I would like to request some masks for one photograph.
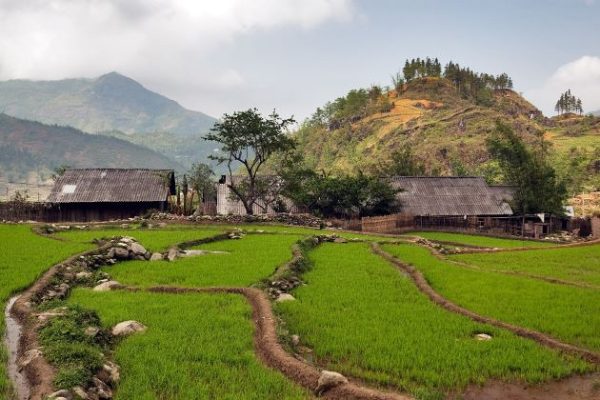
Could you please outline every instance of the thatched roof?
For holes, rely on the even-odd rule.
[[[482,177],[393,177],[390,181],[394,187],[402,189],[398,196],[402,207],[401,212],[417,216],[452,216],[475,215],[512,215],[512,211],[505,199],[505,193],[499,190],[491,189]]]
[[[175,194],[174,172],[170,170],[132,169],[70,169],[57,179],[47,201],[53,203],[94,203],[117,202],[161,202],[166,200],[169,195]]]

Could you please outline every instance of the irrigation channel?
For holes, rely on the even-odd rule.
[[[19,370],[18,364],[19,350],[19,343],[21,339],[22,327],[17,319],[12,316],[10,311],[12,307],[17,300],[18,296],[10,298],[5,309],[5,314],[6,330],[4,340],[6,347],[8,350],[8,371],[9,377],[14,387],[18,400],[28,400],[30,393],[29,386],[26,378],[23,373]]]

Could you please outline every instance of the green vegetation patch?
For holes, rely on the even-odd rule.
[[[117,345],[114,356],[121,369],[121,379],[115,399],[166,400],[185,399],[306,399],[311,397],[277,372],[263,366],[255,355],[253,345],[253,326],[251,309],[242,296],[223,294],[167,294],[118,292],[100,293],[82,289],[74,291],[69,303],[96,309],[106,328],[125,320],[136,320],[147,326],[148,331],[127,338]]]
[[[23,289],[32,283],[48,268],[71,255],[93,248],[93,246],[76,243],[66,243],[42,237],[31,232],[31,226],[21,225],[6,225],[0,224],[0,241],[1,245],[0,258],[0,302],[3,311],[7,300],[11,295]],[[5,368],[7,360],[6,348],[1,344],[0,349],[0,398],[4,397],[9,398],[9,382]],[[4,317],[4,311],[0,315],[0,337],[4,337],[5,324]]]
[[[277,304],[277,311],[283,319],[290,334],[299,334],[303,345],[312,348],[317,359],[323,366],[377,385],[392,386],[409,392],[422,399],[442,399],[447,392],[461,389],[471,383],[482,383],[491,378],[537,382],[559,378],[575,372],[586,371],[589,367],[584,362],[565,358],[531,341],[520,338],[506,331],[476,323],[465,317],[448,312],[432,303],[415,287],[410,279],[400,273],[387,262],[372,253],[367,244],[324,244],[309,254],[314,267],[302,277],[308,283],[294,291],[297,301]],[[487,333],[493,336],[493,340],[484,342],[473,339],[476,333]]]
[[[110,343],[110,337],[104,331],[94,335],[86,335],[85,330],[89,327],[97,328],[100,324],[100,320],[95,312],[77,306],[66,308],[64,315],[53,318],[40,332],[40,342],[47,360],[59,369],[54,383],[58,389],[67,389],[81,385],[86,385],[97,371],[101,368],[104,360],[103,352],[107,350]]]
[[[182,258],[172,262],[164,261],[134,261],[122,263],[104,269],[114,279],[123,284],[145,287],[157,285],[166,285],[192,287],[211,286],[249,286],[271,275],[277,267],[292,258],[291,247],[302,237],[294,235],[252,234],[238,240],[227,240],[200,245],[196,249],[224,252],[223,254],[208,254],[186,258]]]
[[[592,289],[579,288],[545,282],[529,278],[484,271],[477,271],[440,260],[429,253],[428,249],[411,244],[385,245],[384,249],[404,262],[412,264],[423,273],[430,284],[441,295],[462,306],[483,315],[549,334],[563,341],[595,351],[600,350],[600,291]]]
[[[600,245],[591,245],[593,246],[568,247],[557,249],[537,250],[517,252],[484,253],[472,254],[467,254],[452,256],[453,259],[472,264],[484,269],[508,271],[529,274],[543,277],[559,279],[570,282],[595,285],[600,287]]]
[[[410,236],[419,236],[429,240],[479,247],[492,248],[522,248],[526,247],[531,248],[556,246],[556,243],[546,242],[541,242],[529,240],[525,240],[498,238],[477,235],[443,232],[420,231],[407,233]]]
[[[73,242],[86,243],[90,243],[95,239],[108,238],[116,236],[130,236],[134,237],[150,251],[162,251],[176,244],[192,240],[207,238],[225,232],[224,228],[217,226],[205,226],[186,229],[108,229],[72,230],[58,233],[57,236]]]

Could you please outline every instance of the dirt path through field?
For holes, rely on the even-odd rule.
[[[385,251],[376,243],[372,243],[371,247],[374,252],[393,264],[402,271],[408,274],[415,283],[418,289],[425,294],[435,303],[449,311],[466,316],[475,321],[491,325],[508,330],[519,336],[531,339],[545,346],[581,357],[587,361],[596,364],[600,364],[600,354],[593,352],[589,350],[562,342],[548,335],[529,329],[517,326],[491,318],[483,316],[459,306],[448,300],[435,291],[429,284],[422,273],[411,265],[402,262]]]
[[[538,385],[531,385],[493,381],[487,382],[484,386],[480,387],[473,386],[469,388],[461,395],[460,399],[465,400],[600,400],[600,374],[593,374],[584,376],[576,376],[553,382],[546,383],[542,386]]]
[[[162,293],[230,293],[243,295],[252,307],[253,311],[253,317],[256,328],[254,339],[255,349],[261,360],[269,367],[279,371],[290,379],[314,393],[317,387],[320,371],[315,367],[297,359],[285,351],[278,341],[276,326],[276,319],[273,314],[270,302],[261,290],[254,288],[231,288],[227,287],[199,288],[188,288],[168,286],[158,286],[146,289],[151,292]],[[368,388],[356,383],[349,382],[326,391],[321,397],[328,399],[340,400],[344,399],[353,400],[367,399],[378,400],[411,400],[410,396]],[[127,288],[131,290],[138,290],[135,288]]]

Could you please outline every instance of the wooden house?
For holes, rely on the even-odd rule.
[[[167,211],[169,197],[175,194],[175,186],[174,171],[170,170],[135,169],[68,169],[63,175],[58,178],[47,200],[53,207],[58,209],[58,221],[101,221],[128,218],[144,214],[152,210]]]

